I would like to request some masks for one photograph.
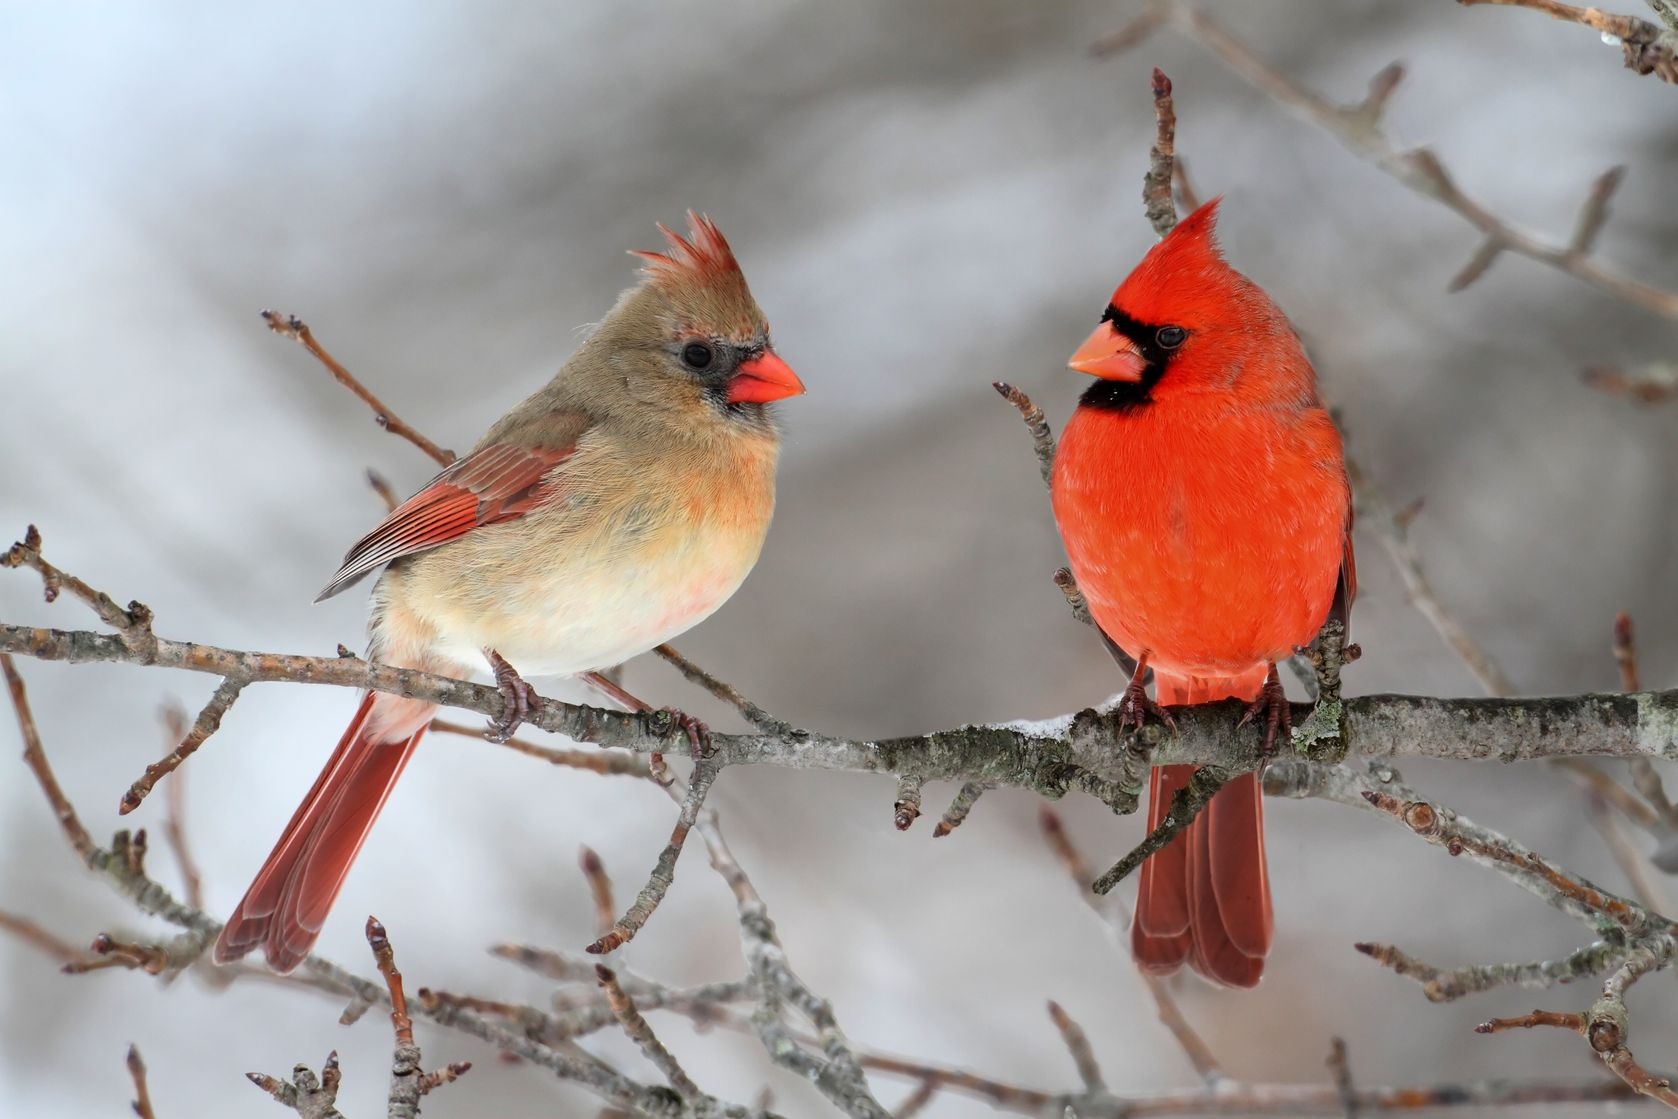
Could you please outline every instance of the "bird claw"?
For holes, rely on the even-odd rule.
[[[1292,730],[1291,709],[1276,666],[1272,664],[1259,694],[1245,709],[1242,717],[1237,725],[1238,729],[1247,725],[1261,714],[1265,717],[1263,743],[1261,747],[1261,755],[1268,758],[1276,754],[1279,735],[1291,740]]]
[[[1174,718],[1167,710],[1147,695],[1142,679],[1142,672],[1140,668],[1123,693],[1114,711],[1121,730],[1131,728],[1139,731],[1144,728],[1149,717],[1153,717],[1174,734],[1178,731]]]
[[[673,725],[684,732],[689,742],[691,758],[696,762],[712,757],[715,753],[710,730],[706,724],[696,717],[672,707],[659,708],[660,713],[670,719]]]
[[[540,698],[534,687],[524,680],[512,666],[494,650],[486,648],[484,654],[491,667],[496,685],[504,700],[503,713],[489,724],[484,735],[492,742],[505,743],[540,705]]]

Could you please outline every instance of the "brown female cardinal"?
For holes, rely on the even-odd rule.
[[[1139,724],[1148,712],[1171,721],[1159,704],[1195,704],[1232,697],[1251,701],[1245,719],[1265,715],[1265,752],[1290,727],[1276,663],[1310,641],[1334,609],[1344,621],[1355,593],[1350,494],[1339,435],[1318,397],[1314,372],[1285,316],[1261,289],[1226,264],[1214,239],[1217,199],[1191,214],[1151,250],[1112,296],[1098,326],[1069,362],[1070,368],[1096,377],[1064,431],[1052,474],[1053,507],[1075,577],[1109,646],[1128,652],[1137,664],[1120,706],[1121,717]],[[1131,942],[1138,964],[1151,973],[1168,974],[1185,962],[1215,982],[1248,988],[1258,982],[1272,939],[1272,911],[1264,852],[1258,775],[1245,774],[1226,785],[1187,829],[1142,866]],[[1193,767],[1167,766],[1152,770],[1148,826],[1158,827],[1174,792],[1189,780]],[[1147,700],[1143,674],[1153,668],[1158,702]]]
[[[511,667],[541,675],[587,675],[648,651],[706,618],[734,593],[755,563],[771,518],[779,437],[766,405],[805,389],[770,345],[768,327],[723,236],[708,219],[691,213],[687,239],[663,228],[667,252],[643,252],[642,282],[624,295],[552,380],[495,424],[469,454],[452,464],[354,546],[320,597],[332,596],[379,567],[370,626],[370,658],[387,664],[462,677],[487,659],[508,699],[508,715],[493,729],[504,739],[528,707],[530,689]],[[261,945],[271,968],[288,972],[307,956],[364,840],[434,714],[433,704],[371,691],[215,943],[214,959],[228,963]]]

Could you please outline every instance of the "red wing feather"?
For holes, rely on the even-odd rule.
[[[486,446],[447,467],[427,486],[392,511],[384,521],[349,550],[340,569],[317,598],[317,602],[333,596],[372,571],[400,557],[422,552],[463,536],[474,528],[518,518],[542,503],[551,493],[541,483],[549,471],[574,453],[575,446],[548,448],[499,443]]]

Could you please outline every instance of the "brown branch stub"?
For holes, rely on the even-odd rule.
[[[1593,366],[1582,371],[1581,378],[1588,386],[1606,394],[1625,398],[1641,405],[1661,403],[1678,397],[1678,361],[1657,361],[1631,372],[1609,366]]]
[[[1607,219],[1610,201],[1624,179],[1627,168],[1621,164],[1602,172],[1594,182],[1585,202],[1582,206],[1568,250],[1573,255],[1582,256],[1590,252]]]
[[[166,788],[166,807],[164,833],[174,855],[182,877],[184,900],[193,909],[203,909],[202,876],[187,840],[185,828],[185,775],[177,775]],[[179,742],[186,734],[185,713],[177,705],[165,709],[163,719],[171,741]]]
[[[1347,1047],[1343,1038],[1336,1036],[1331,1039],[1330,1053],[1325,1063],[1329,1069],[1339,1098],[1344,1119],[1358,1119],[1361,1113],[1361,1105],[1351,1072]]]
[[[1042,480],[1046,486],[1052,485],[1053,466],[1056,449],[1056,438],[1043,412],[1024,391],[1006,382],[998,381],[992,383],[992,387],[1018,412],[1030,433]]]
[[[1580,7],[1557,0],[1457,0],[1465,7],[1485,4],[1523,7],[1548,15],[1554,19],[1581,24],[1598,32],[1607,41],[1613,41],[1622,48],[1625,67],[1640,75],[1655,74],[1663,83],[1678,84],[1678,62],[1674,59],[1678,48],[1678,33],[1636,17],[1607,13],[1593,7]]]
[[[310,1068],[300,1064],[294,1067],[290,1081],[255,1072],[245,1074],[250,1081],[281,1104],[293,1110],[303,1119],[346,1119],[334,1105],[341,1080],[341,1070],[335,1049],[329,1055],[318,1077]]]
[[[1171,232],[1178,220],[1173,196],[1176,116],[1174,107],[1172,82],[1162,70],[1155,66],[1151,74],[1151,85],[1156,121],[1156,137],[1149,154],[1149,167],[1144,177],[1142,195],[1146,216],[1157,236],[1162,238]]]
[[[36,778],[72,847],[84,862],[91,862],[98,849],[59,784],[48,762],[28,700],[24,681],[16,669],[10,654],[0,652],[0,673],[5,677],[15,714],[24,743],[24,761]]]
[[[693,1099],[701,1094],[699,1089],[665,1045],[658,1039],[642,1014],[638,1011],[632,998],[624,989],[614,972],[605,966],[596,964],[595,972],[599,985],[605,993],[611,1010],[624,1032],[662,1073],[672,1088],[684,1098]]]
[[[1147,858],[1162,848],[1185,829],[1205,807],[1216,793],[1237,774],[1218,766],[1204,766],[1198,769],[1187,784],[1175,792],[1165,816],[1147,837],[1113,867],[1096,879],[1090,888],[1098,895],[1107,893],[1132,872]]]
[[[905,776],[899,779],[897,794],[894,803],[894,825],[897,831],[907,831],[921,814],[923,781],[911,776]]]
[[[453,452],[440,447],[401,419],[330,354],[314,337],[309,327],[298,317],[264,309],[260,315],[274,333],[297,342],[321,363],[335,379],[371,409],[378,426],[408,441],[432,458],[441,468],[450,465],[455,459]]]
[[[137,1047],[131,1043],[126,1056],[126,1064],[134,1085],[135,1098],[131,1103],[131,1107],[138,1119],[157,1119],[150,1098],[146,1067]]]
[[[942,838],[947,836],[962,824],[970,813],[976,802],[991,786],[983,782],[969,781],[961,786],[951,804],[935,827],[932,834],[934,838]]]
[[[384,926],[373,916],[368,917],[365,927],[365,935],[374,956],[376,966],[386,982],[392,1009],[391,1016],[397,1047],[413,1044],[413,1023],[408,1011],[402,976],[395,963],[393,949]]]

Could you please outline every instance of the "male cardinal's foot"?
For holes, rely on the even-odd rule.
[[[506,742],[531,713],[535,711],[540,702],[537,691],[494,649],[485,648],[483,652],[491,667],[496,685],[504,698],[505,706],[502,715],[491,722],[485,736],[495,742]]]
[[[1177,729],[1174,719],[1167,710],[1147,695],[1144,682],[1147,669],[1147,657],[1145,653],[1136,663],[1130,682],[1121,697],[1115,711],[1120,729],[1131,727],[1141,731],[1150,716],[1156,719],[1174,734]]]
[[[658,709],[671,719],[674,724],[685,733],[689,741],[691,757],[696,762],[702,759],[711,757],[715,752],[708,726],[700,719],[672,707]]]
[[[1275,755],[1278,734],[1290,740],[1292,732],[1291,711],[1276,665],[1272,663],[1260,693],[1246,708],[1237,727],[1244,727],[1261,713],[1265,718],[1265,732],[1261,753],[1267,757]]]

